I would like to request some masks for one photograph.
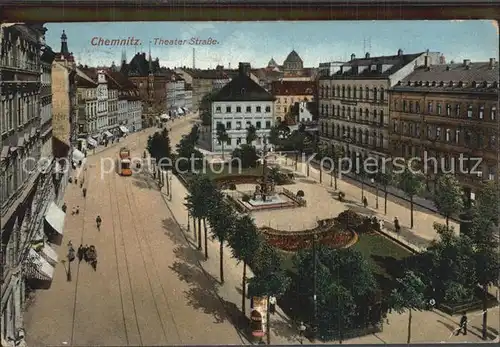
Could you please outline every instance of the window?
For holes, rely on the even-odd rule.
[[[247,121],[246,124],[246,128],[249,128],[251,126],[251,122],[249,121]]]
[[[428,102],[428,105],[427,110],[430,115],[433,111],[433,106],[432,102]]]
[[[231,121],[227,121],[226,124],[226,128],[227,130],[231,129]]]
[[[450,104],[446,104],[446,116],[451,116],[451,106]]]
[[[467,110],[467,118],[472,118],[473,110],[473,109],[472,105],[468,105]]]
[[[460,105],[461,104],[457,104],[455,108],[455,113],[456,117],[460,117],[461,112]]]
[[[226,106],[226,113],[231,113],[231,106]]]
[[[496,149],[496,137],[495,135],[491,135],[489,141],[489,147],[492,149]]]
[[[374,101],[378,101],[378,92],[377,88],[374,88],[373,91],[373,99]]]
[[[451,129],[446,129],[446,142],[449,142],[451,138]]]
[[[415,108],[417,113],[421,112],[420,111],[420,103],[417,101],[415,104]]]
[[[432,136],[432,130],[431,126],[428,125],[427,128],[427,137],[429,140]]]
[[[472,133],[470,131],[466,131],[465,133],[464,140],[465,145],[467,145],[467,146],[471,144]]]
[[[237,138],[236,143],[237,145],[241,145],[242,141],[242,139],[241,138]]]
[[[346,89],[345,91],[345,86],[342,86],[342,98],[345,98],[345,93]]]
[[[257,113],[263,112],[261,110],[261,106],[257,106],[256,108],[256,112],[259,112]]]
[[[495,119],[496,121],[496,117],[497,111],[496,106],[492,106],[490,113],[490,119],[494,121]]]
[[[393,132],[397,133],[398,129],[398,126],[397,121],[394,120],[393,123]]]
[[[242,126],[242,125],[241,121],[236,121],[236,130],[241,130]]]
[[[216,108],[216,113],[221,113],[221,108],[222,107],[218,106]]]
[[[257,121],[256,124],[256,129],[261,129],[261,121]]]
[[[437,114],[440,115],[441,115],[442,108],[440,103],[438,103],[437,106]]]
[[[484,117],[484,107],[482,104],[479,108],[479,119],[483,119]]]
[[[412,113],[413,113],[413,101],[410,101],[409,104],[409,112]]]
[[[271,127],[271,121],[266,121],[265,125],[266,123],[266,129],[270,129]]]
[[[237,113],[241,113],[241,106],[237,106],[236,109],[236,111]]]
[[[460,130],[456,129],[458,130],[455,130],[455,143],[458,144],[460,140]]]
[[[403,112],[406,112],[407,110],[407,101],[405,100],[403,100]]]
[[[367,86],[365,89],[365,99],[368,100],[369,98],[369,89]]]
[[[251,113],[251,106],[246,106],[246,113]]]
[[[420,137],[421,136],[420,125],[421,124],[416,124],[415,135],[416,137]]]
[[[271,111],[271,107],[270,106],[266,106],[265,108],[265,112],[268,113],[272,112]]]
[[[385,101],[385,92],[384,88],[381,88],[380,93],[380,101],[383,102]]]

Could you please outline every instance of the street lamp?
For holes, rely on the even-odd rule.
[[[306,330],[306,327],[303,322],[300,322],[300,324],[298,328],[300,340],[300,344],[302,345],[303,344],[303,340],[304,334]]]
[[[317,327],[317,248],[316,250],[317,246],[318,235],[315,233],[313,236],[313,323],[312,330],[313,336],[314,338],[316,333]]]

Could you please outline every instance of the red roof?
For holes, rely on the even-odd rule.
[[[271,90],[273,95],[284,95],[288,96],[299,95],[315,95],[316,85],[315,81],[284,81],[273,81],[271,86]]]

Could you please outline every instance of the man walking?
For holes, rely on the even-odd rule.
[[[83,194],[84,199],[86,196],[87,190],[88,189],[84,187],[82,190]]]
[[[455,335],[457,336],[461,333],[459,332],[463,332],[463,335],[467,335],[467,327],[468,319],[466,313],[467,312],[463,312],[463,314],[460,321],[460,326]]]
[[[99,231],[100,231],[100,227],[102,222],[102,220],[99,214],[96,219],[96,224]]]

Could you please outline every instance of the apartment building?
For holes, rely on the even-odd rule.
[[[231,151],[241,145],[246,143],[246,138],[247,128],[252,124],[257,130],[258,139],[251,143],[258,149],[263,147],[263,141],[269,134],[271,129],[274,125],[274,112],[273,105],[275,100],[274,96],[261,87],[260,85],[250,78],[250,64],[246,63],[239,63],[239,75],[234,78],[213,97],[213,101],[211,106],[212,118],[212,125],[211,127],[212,135],[211,143],[213,152]],[[217,130],[218,124],[223,124],[229,136],[227,142],[223,144],[217,140]]]
[[[282,80],[272,82],[271,87],[271,92],[276,99],[274,107],[275,111],[276,122],[285,121],[286,118],[291,116],[292,108],[296,102],[307,102],[314,101],[316,93],[316,81],[298,81]]]
[[[388,90],[414,71],[416,67],[424,65],[425,61],[436,64],[440,58],[440,53],[425,52],[405,55],[400,48],[396,55],[372,57],[368,53],[362,58],[358,58],[353,54],[350,61],[342,65],[339,71],[330,76],[322,76],[319,81],[320,142],[322,147],[330,149],[337,146],[356,164],[358,160],[373,157],[380,161],[389,155],[389,99]]]
[[[472,198],[482,182],[498,178],[498,63],[495,59],[484,62],[472,62],[466,59],[462,63],[433,65],[428,62],[400,81],[389,91],[391,108],[390,121],[390,155],[408,158],[420,158],[425,169],[427,188],[432,191],[436,177],[441,173],[454,173],[463,185],[468,198]],[[460,156],[464,158],[462,168],[460,166]]]
[[[185,88],[186,84],[183,78],[175,73],[169,71],[170,77],[167,83],[166,90],[167,95],[166,98],[166,108],[168,113],[170,117],[181,116],[186,113],[186,92]]]
[[[0,24],[0,41],[3,48],[0,54],[0,79],[1,83],[0,128],[2,143],[0,162],[1,239],[2,254],[0,266],[1,291],[0,320],[1,346],[18,346],[24,344],[23,315],[27,292],[31,290],[49,288],[58,256],[46,241],[58,244],[63,233],[62,226],[64,215],[56,205],[62,182],[58,178],[56,163],[53,158],[56,154],[56,147],[50,154],[51,92],[51,65],[54,55],[45,44],[44,36],[46,29],[41,25],[7,24]]]
[[[76,69],[77,73],[76,79],[78,88],[78,133],[80,144],[80,150],[86,148],[87,144],[91,147],[95,148],[98,144],[99,134],[97,123],[97,110],[98,106],[97,101],[97,83],[85,74],[80,69]]]

